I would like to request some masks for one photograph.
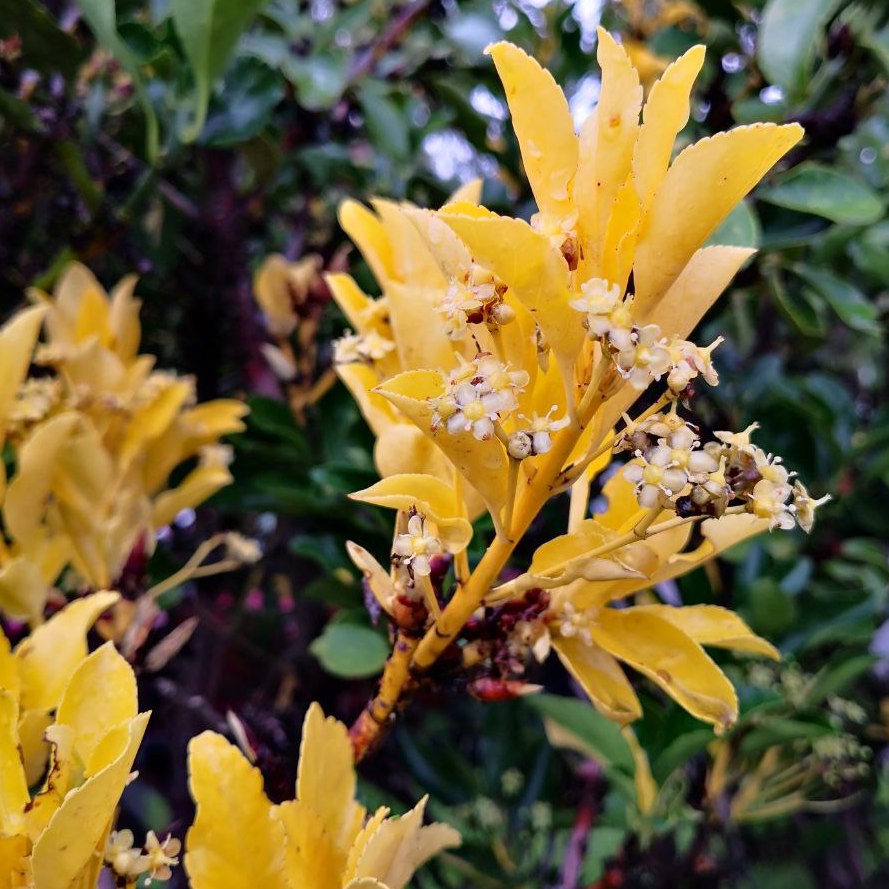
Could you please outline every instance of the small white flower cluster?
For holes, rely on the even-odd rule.
[[[490,327],[495,328],[509,323],[515,319],[515,311],[502,300],[507,287],[495,277],[492,273],[473,263],[470,267],[463,280],[452,279],[446,293],[439,303],[439,308],[445,316],[447,335],[454,340],[460,339],[469,332],[468,324],[485,324]]]
[[[566,415],[556,420],[550,419],[552,413],[558,410],[558,405],[553,405],[545,415],[540,415],[534,412],[529,420],[524,414],[517,415],[519,419],[523,420],[529,425],[516,431],[509,437],[507,450],[511,458],[518,460],[547,453],[552,447],[552,435],[567,426],[571,419]]]
[[[428,534],[425,525],[425,517],[421,514],[415,513],[410,516],[408,523],[407,533],[397,535],[393,545],[393,559],[408,567],[415,575],[428,576],[431,571],[431,557],[442,553],[443,549],[440,541],[435,536]]]
[[[589,626],[597,620],[599,608],[594,608],[579,610],[568,600],[561,604],[554,621],[555,628],[560,636],[564,638],[576,638],[589,647],[594,644]]]
[[[178,856],[181,849],[181,841],[169,836],[161,842],[153,831],[148,832],[143,848],[134,847],[134,836],[131,830],[113,831],[108,838],[104,852],[104,862],[117,876],[125,879],[128,886],[131,880],[143,874],[147,874],[146,885],[150,884],[152,880],[167,881],[172,877],[171,867],[179,864]]]
[[[669,413],[655,415],[638,424],[630,422],[615,444],[614,451],[631,450],[637,459],[625,468],[625,477],[635,484],[639,504],[647,508],[673,509],[681,516],[709,515],[719,517],[734,500],[752,514],[769,521],[769,528],[789,529],[797,524],[808,533],[813,526],[815,509],[831,498],[812,499],[800,481],[790,482],[794,474],[787,471],[780,458],[766,453],[750,442],[750,435],[758,426],[753,424],[741,433],[716,432],[717,440],[701,445],[697,429],[678,416],[675,401]]]
[[[663,336],[659,325],[651,324],[640,327],[635,325],[631,312],[633,296],[622,297],[620,287],[604,279],[594,278],[581,285],[582,296],[570,302],[570,306],[586,315],[584,323],[590,337],[601,341],[611,355],[620,374],[640,392],[665,375],[668,388],[676,395],[681,394],[696,377],[700,376],[710,385],[718,385],[718,375],[712,362],[711,353],[722,341],[721,337],[705,349],[675,336],[670,338]]]
[[[490,439],[495,433],[495,425],[518,406],[517,396],[529,382],[528,372],[521,370],[513,370],[488,353],[480,353],[470,363],[460,358],[460,365],[448,375],[446,393],[434,400],[433,431],[437,431],[443,424],[450,434],[457,434],[471,431],[475,438],[482,441]]]
[[[359,363],[370,363],[383,359],[396,348],[395,342],[370,329],[366,334],[360,335],[345,332],[344,336],[334,341],[334,362],[338,364]]]

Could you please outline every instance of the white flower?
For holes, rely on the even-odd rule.
[[[667,385],[673,392],[678,394],[685,390],[692,380],[701,375],[710,386],[718,386],[718,374],[712,362],[711,354],[715,348],[723,342],[723,338],[719,337],[709,346],[705,348],[696,345],[688,340],[674,339],[669,346],[671,357],[672,367],[667,378]]]
[[[363,335],[347,334],[334,342],[334,363],[341,364],[363,362],[369,363],[383,359],[396,348],[396,344],[373,329]]]
[[[148,861],[140,853],[140,849],[133,849],[134,837],[132,830],[112,831],[106,843],[104,854],[104,861],[116,874],[122,877],[134,877],[148,870]]]
[[[799,525],[805,533],[810,533],[814,523],[816,508],[824,504],[832,499],[830,495],[826,495],[818,499],[812,499],[808,492],[802,483],[796,480],[793,485],[793,500],[792,507]]]
[[[591,337],[596,338],[605,337],[616,331],[630,332],[633,322],[630,310],[634,298],[630,296],[623,300],[620,286],[600,278],[592,278],[581,285],[582,296],[568,303],[571,307],[587,314],[585,323]]]
[[[671,369],[671,359],[666,340],[661,336],[660,328],[654,324],[630,331],[624,330],[613,330],[609,335],[610,342],[617,351],[615,359],[619,372],[636,389],[642,391],[649,385],[652,379],[657,380]]]
[[[393,547],[393,555],[411,568],[414,574],[426,576],[430,575],[430,557],[442,552],[441,542],[435,537],[427,534],[425,528],[425,518],[419,514],[413,514],[408,521],[408,533],[396,536]]]
[[[774,483],[763,478],[754,486],[750,501],[751,511],[760,518],[768,519],[770,531],[777,527],[785,530],[794,527],[795,523],[793,514],[786,502],[790,494],[790,486]]]
[[[170,879],[172,875],[171,867],[179,864],[178,855],[181,849],[181,841],[168,835],[163,842],[159,841],[154,831],[149,831],[146,838],[145,847],[145,856],[149,877],[146,881],[147,885],[153,880],[165,881]]]

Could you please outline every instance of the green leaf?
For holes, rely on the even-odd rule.
[[[45,127],[37,117],[28,103],[4,89],[0,89],[0,119],[9,121],[14,126],[29,133],[44,133]]]
[[[303,58],[290,55],[285,61],[282,68],[284,74],[296,89],[299,102],[305,108],[312,111],[319,111],[331,108],[341,97],[348,83],[349,57],[344,53],[328,52]]]
[[[552,720],[572,733],[590,749],[590,755],[595,757],[604,768],[616,768],[628,775],[634,775],[635,766],[631,750],[622,736],[620,727],[597,712],[589,703],[574,698],[545,694],[538,694],[524,698],[525,702],[542,716]]]
[[[803,335],[813,337],[821,337],[826,333],[827,327],[823,317],[821,301],[813,301],[810,291],[805,289],[792,291],[785,287],[784,283],[777,274],[768,274],[767,279],[770,292],[778,307],[788,319]]]
[[[367,627],[348,623],[327,624],[321,635],[310,644],[309,650],[329,673],[344,678],[365,678],[380,673],[390,652],[387,643],[379,633]]]
[[[742,201],[733,210],[706,242],[705,246],[716,245],[759,248],[761,241],[761,228],[758,218],[750,205],[749,201]]]
[[[870,187],[846,174],[814,162],[805,162],[777,180],[773,186],[757,193],[762,199],[775,205],[824,217],[835,222],[857,225],[868,225],[880,219],[884,213],[884,205],[880,198]]]
[[[815,707],[829,696],[843,691],[871,668],[878,659],[875,655],[865,654],[842,661],[834,668],[830,665],[826,666],[817,674],[806,698],[806,706]]]
[[[409,156],[410,150],[409,130],[405,116],[390,96],[390,91],[378,81],[369,80],[361,85],[358,91],[358,99],[365,117],[366,127],[373,142],[380,152],[391,159],[404,160]]]
[[[764,724],[753,729],[743,738],[739,746],[740,754],[749,755],[760,753],[773,746],[799,740],[811,740],[835,733],[830,726],[802,720],[779,718],[771,716]]]
[[[25,66],[47,73],[60,72],[68,78],[73,79],[84,54],[71,35],[62,30],[42,5],[34,0],[0,0],[0,37],[19,36],[22,42],[21,46],[22,60]]]
[[[253,428],[272,438],[286,443],[297,450],[304,459],[309,460],[309,452],[304,432],[296,423],[287,405],[280,400],[262,396],[251,396],[247,401],[250,411],[247,418],[248,428]]]
[[[227,147],[247,141],[263,130],[268,123],[275,107],[283,97],[284,91],[280,76],[257,59],[249,58],[238,58],[225,80],[223,95],[218,102],[211,102],[207,120],[200,138],[200,143],[220,147]]]
[[[215,82],[223,73],[239,38],[265,0],[171,0],[170,4],[173,20],[185,53],[191,66],[195,84],[194,119],[180,135],[185,142],[192,142],[197,139],[205,123],[211,91]]]
[[[759,66],[770,81],[782,87],[793,96],[804,95],[813,60],[820,43],[820,33],[839,5],[841,0],[770,0],[765,8],[758,34],[757,59]]]
[[[149,161],[153,164],[157,157],[159,136],[157,118],[145,87],[138,59],[121,37],[117,27],[116,12],[116,0],[79,0],[79,6],[97,41],[114,56],[117,61],[132,77],[134,88],[146,119],[146,153]]]
[[[792,266],[792,271],[811,286],[831,307],[845,324],[853,330],[878,336],[881,332],[877,308],[867,301],[866,297],[851,284],[835,276],[823,269],[815,269],[801,265]]]

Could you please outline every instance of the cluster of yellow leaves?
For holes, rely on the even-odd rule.
[[[578,461],[589,468],[575,481],[570,532],[538,550],[523,586],[554,589],[548,625],[558,654],[602,712],[623,723],[640,716],[639,701],[618,662],[640,670],[695,715],[722,729],[737,718],[737,700],[731,685],[701,646],[710,645],[774,655],[775,650],[724,609],[614,608],[608,604],[692,569],[735,543],[767,529],[767,522],[748,514],[729,514],[702,522],[703,543],[688,553],[691,525],[670,523],[671,513],[650,517],[670,528],[614,553],[612,549],[648,515],[622,475],[608,484],[608,511],[586,521],[589,483],[607,463],[611,430],[640,394],[613,371],[610,358],[585,332],[574,303],[598,279],[633,293],[633,325],[658,325],[663,336],[687,337],[753,250],[730,246],[702,246],[735,206],[803,135],[799,125],[755,124],[706,138],[673,155],[674,141],[689,119],[691,87],[704,62],[704,47],[694,47],[665,70],[644,104],[641,82],[624,48],[600,29],[598,55],[602,76],[599,104],[577,134],[565,96],[547,71],[511,43],[488,48],[501,78],[538,212],[531,222],[496,214],[478,205],[478,187],[470,186],[437,213],[378,199],[370,210],[348,201],[341,209],[341,225],[358,245],[381,286],[383,296],[372,300],[346,274],[328,277],[334,297],[357,333],[339,348],[338,371],[377,437],[375,459],[383,481],[353,497],[399,510],[421,512],[447,552],[463,553],[472,533],[469,522],[487,509],[506,557],[565,473]],[[350,550],[386,608],[398,590],[399,571],[387,571],[354,544]],[[516,459],[509,442],[542,430],[542,448]],[[502,370],[486,379],[471,376],[481,356],[492,356]],[[467,615],[482,600],[472,598],[460,613]],[[483,298],[506,308],[489,314]],[[478,400],[470,404],[467,385],[477,386]]]
[[[425,797],[406,815],[391,819],[385,806],[370,815],[355,799],[356,783],[352,747],[345,726],[332,718],[325,718],[318,704],[311,704],[304,723],[296,788],[296,799],[274,806],[264,794],[260,772],[249,764],[241,752],[219,735],[208,731],[191,740],[189,748],[189,779],[198,814],[186,838],[185,866],[193,889],[241,889],[253,885],[271,889],[404,889],[416,869],[442,849],[459,845],[459,834],[445,824],[422,825]]]
[[[6,638],[0,633],[0,889],[95,889],[103,861],[103,850],[149,717],[138,712],[136,682],[132,669],[109,642],[88,656],[86,633],[100,614],[118,601],[117,593],[99,592],[73,602],[35,630],[12,651]]]
[[[8,615],[39,623],[49,587],[67,565],[73,568],[81,585],[102,589],[116,581],[131,549],[140,542],[149,550],[153,547],[156,529],[170,522],[183,508],[196,506],[231,481],[225,451],[217,446],[220,436],[242,429],[243,403],[224,399],[196,405],[193,379],[154,370],[154,356],[137,354],[140,340],[139,301],[132,297],[136,279],[128,276],[108,295],[87,268],[71,263],[63,273],[52,296],[34,290],[30,295],[37,305],[18,313],[0,331],[0,440],[11,446],[17,471],[8,484],[0,480],[4,542],[0,542],[0,607]],[[175,487],[167,486],[172,469],[196,455],[200,463]],[[53,372],[26,378],[32,358]],[[45,342],[34,351],[41,324],[45,325]]]

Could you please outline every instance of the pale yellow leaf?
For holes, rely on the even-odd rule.
[[[66,607],[36,629],[16,647],[15,654],[21,679],[21,706],[25,709],[47,709],[56,707],[68,682],[79,664],[87,655],[86,634],[97,618],[121,597],[115,592],[106,591],[95,593],[69,603]]]
[[[683,150],[673,163],[642,222],[634,269],[635,289],[641,312],[658,300],[678,277],[696,251],[738,203],[783,155],[801,139],[804,130],[797,124],[779,125],[765,123],[740,127],[704,139]],[[681,214],[682,224],[677,226],[677,213]]]
[[[18,556],[9,560],[0,570],[0,609],[6,615],[13,618],[26,621],[33,626],[41,621],[49,587],[41,574],[40,567],[26,556]]]
[[[198,506],[218,491],[232,482],[233,478],[228,469],[220,465],[199,466],[192,470],[178,486],[163,492],[154,499],[152,514],[152,524],[156,527],[167,525],[184,509]]]
[[[148,720],[148,714],[142,714],[113,730],[127,738],[119,756],[101,771],[67,794],[59,809],[55,812],[45,830],[35,842],[32,860],[35,884],[43,889],[69,889],[72,882],[91,861],[105,835],[114,816],[122,793],[128,781],[131,769]]]
[[[714,725],[718,732],[730,727],[737,718],[738,708],[737,696],[730,682],[700,646],[673,624],[653,614],[638,611],[633,608],[623,609],[601,608],[597,618],[588,625],[593,641],[607,652],[650,678],[694,716]]]
[[[349,494],[350,499],[408,512],[412,507],[435,523],[440,538],[446,550],[453,553],[459,552],[466,548],[472,537],[472,525],[462,516],[463,506],[459,501],[454,487],[441,479],[427,474],[400,474],[387,477],[369,488]]]
[[[192,889],[244,889],[253,885],[265,889],[304,889],[293,885],[286,879],[284,867],[285,831],[263,791],[263,781],[259,770],[250,765],[239,750],[215,732],[204,732],[189,742],[189,784],[196,807],[195,821],[186,835],[184,864]]]
[[[605,235],[618,192],[630,173],[633,149],[639,128],[639,115],[643,94],[638,75],[624,50],[604,28],[599,28],[597,57],[602,71],[600,95],[596,111],[583,125],[580,137],[580,159],[574,189],[574,199],[579,213],[578,226],[583,247],[583,279],[602,276],[602,257]]]
[[[46,307],[38,306],[16,313],[0,330],[0,430],[5,430],[7,416],[15,398],[16,393],[28,370],[41,323],[46,312]],[[0,442],[4,438],[0,433]]]
[[[596,646],[586,644],[576,637],[569,638],[553,637],[553,646],[563,664],[584,690],[598,710],[606,717],[620,724],[626,724],[642,716],[642,708],[632,686],[615,658]]]
[[[448,204],[460,202],[465,202],[477,205],[481,203],[483,184],[481,179],[477,178],[468,181],[460,185],[448,198],[445,203]]]
[[[0,834],[13,834],[23,832],[24,824],[24,810],[30,799],[19,744],[18,733],[19,707],[15,696],[9,691],[0,689]]]
[[[110,763],[100,760],[93,760],[93,755],[100,740],[114,727],[135,717],[138,712],[136,682],[132,668],[116,650],[112,642],[108,642],[95,651],[79,664],[65,690],[59,705],[56,718],[56,723],[71,725],[75,749],[86,768],[86,775],[95,774]]]
[[[376,878],[392,889],[403,889],[414,874],[426,861],[446,848],[452,848],[460,845],[460,835],[451,826],[439,823],[423,826],[422,821],[428,797],[423,797],[412,810],[399,818],[391,818],[384,821],[369,839],[357,863],[355,876],[359,878],[368,877]]]
[[[390,282],[398,278],[392,247],[387,232],[375,214],[354,200],[348,199],[340,204],[338,215],[340,225],[349,237],[358,247],[380,285],[385,289]]]
[[[636,606],[635,610],[653,614],[672,623],[700,645],[716,647],[758,654],[779,660],[781,655],[774,646],[766,640],[756,635],[738,615],[728,609],[714,605],[703,604],[693,606],[675,607],[667,605],[656,605]]]
[[[519,143],[526,175],[541,213],[547,219],[555,222],[572,217],[571,186],[577,170],[578,158],[577,139],[569,106],[564,94],[549,72],[517,46],[506,42],[500,42],[488,47],[486,52],[491,55],[504,88],[511,115],[513,128]]]
[[[688,122],[690,110],[690,95],[693,84],[704,62],[705,46],[698,45],[693,47],[668,67],[652,88],[645,104],[642,123],[632,160],[633,179],[643,210],[647,210],[668,169],[675,138]]]
[[[53,721],[52,710],[25,710],[20,716],[18,728],[19,740],[28,787],[36,785],[45,772],[50,750],[50,746],[43,735]]]
[[[354,754],[347,728],[333,717],[325,717],[319,705],[314,701],[308,709],[304,722],[297,776],[296,797],[300,803],[309,807],[318,817],[345,862],[348,851],[361,826],[366,810],[354,800],[357,782],[354,764]]]
[[[279,820],[285,831],[285,868],[287,882],[295,889],[341,889],[342,874],[346,864],[346,853],[338,847],[334,839],[316,812],[305,803],[296,800],[283,803],[275,808],[273,816]]]
[[[634,776],[634,783],[636,794],[636,800],[640,811],[645,815],[651,814],[657,801],[658,787],[652,775],[649,759],[645,751],[639,743],[634,731],[628,727],[624,727],[621,733],[631,751],[635,765]]]

